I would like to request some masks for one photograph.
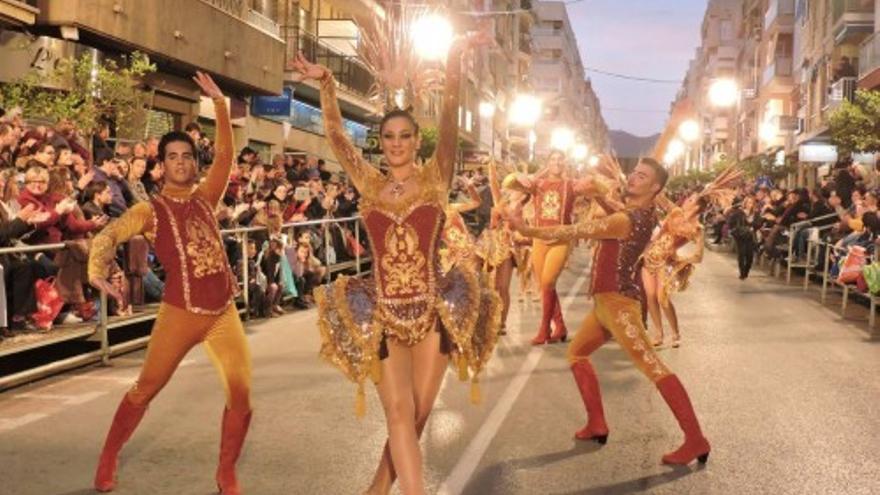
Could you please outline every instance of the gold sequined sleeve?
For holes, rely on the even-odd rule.
[[[227,188],[232,167],[233,153],[232,128],[228,109],[224,98],[215,98],[213,101],[215,110],[216,124],[215,153],[213,162],[209,170],[205,181],[197,189],[213,208],[220,202]]]
[[[602,218],[584,221],[570,225],[547,227],[521,227],[520,232],[527,236],[549,241],[569,241],[577,239],[625,239],[630,233],[632,226],[629,216],[624,212],[619,212]]]
[[[367,186],[371,180],[380,176],[379,171],[370,165],[363,157],[361,153],[350,141],[344,130],[343,121],[336,94],[336,82],[330,71],[320,81],[321,87],[320,96],[325,135],[337,159],[345,171],[361,194],[367,194],[371,192]]]
[[[106,279],[109,275],[116,253],[117,246],[140,234],[145,234],[152,231],[154,220],[152,206],[150,202],[142,202],[136,204],[128,210],[119,218],[108,224],[93,240],[90,248],[88,266],[88,273],[89,279]]]
[[[461,60],[464,48],[463,44],[457,43],[449,50],[446,66],[445,85],[443,99],[443,104],[438,125],[438,138],[434,157],[444,184],[448,187],[452,180],[457,152],[459,122],[459,106],[462,64]]]

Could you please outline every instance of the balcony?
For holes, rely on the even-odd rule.
[[[764,22],[764,30],[767,35],[775,33],[793,33],[794,24],[795,0],[770,0],[767,12],[766,11]]]
[[[788,57],[777,57],[764,71],[762,81],[762,91],[766,91],[772,93],[790,91],[793,85],[792,70],[792,58]]]
[[[827,101],[823,109],[824,112],[832,112],[842,105],[844,101],[853,101],[855,97],[855,92],[857,88],[857,79],[853,77],[844,77],[833,83],[829,89]]]
[[[863,42],[860,48],[859,57],[859,87],[863,89],[877,89],[880,85],[880,36],[876,33]]]
[[[334,77],[342,88],[362,98],[367,97],[374,82],[373,76],[356,58],[336,50],[311,33],[294,28],[284,29],[284,38],[287,44],[288,60],[292,60],[294,54],[301,51],[307,59],[325,66],[333,72]]]
[[[284,44],[277,34],[277,26],[270,20],[250,10],[244,0],[206,0],[194,1],[152,0],[149,4],[149,22],[141,15],[146,7],[138,0],[40,0],[39,23],[52,26],[73,26],[79,29],[81,39],[87,43],[120,51],[140,50],[149,54],[158,61],[182,73],[190,73],[196,69],[206,70],[220,76],[220,82],[246,94],[278,94],[282,91]]]
[[[29,0],[25,1],[19,0],[0,0],[0,27],[7,26],[17,27],[20,26],[26,26],[35,24],[39,10],[37,6],[36,0]]]
[[[873,33],[874,19],[874,0],[832,0],[832,17],[833,35],[836,44],[858,43]]]

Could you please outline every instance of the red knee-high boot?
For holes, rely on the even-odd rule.
[[[556,300],[556,290],[552,288],[542,290],[542,317],[539,329],[537,335],[532,339],[531,344],[534,345],[541,345],[547,343],[550,338],[550,325],[553,317]]]
[[[140,422],[147,408],[146,406],[139,406],[130,401],[127,393],[123,398],[118,407],[107,435],[96,472],[94,483],[94,488],[100,492],[109,492],[115,488],[118,456],[120,451]]]
[[[707,462],[710,451],[710,445],[703,435],[688,395],[686,391],[676,375],[670,375],[660,380],[656,385],[662,396],[672,411],[685,435],[685,442],[679,449],[663,456],[662,460],[664,464],[686,465],[696,459],[701,463]]]
[[[585,427],[575,433],[575,438],[581,440],[594,440],[601,444],[605,444],[609,433],[605,419],[601,395],[598,380],[594,369],[589,361],[583,360],[572,364],[571,369],[589,418]]]
[[[560,341],[565,342],[567,339],[567,330],[561,309],[561,304],[558,297],[558,293],[555,289],[553,292],[555,303],[554,302],[553,322],[554,328],[549,340],[550,343],[555,343]]]
[[[225,409],[223,414],[219,462],[216,477],[218,489],[222,495],[240,495],[241,491],[236,477],[235,466],[238,459],[247,433],[252,415],[251,411],[241,412],[229,409]]]

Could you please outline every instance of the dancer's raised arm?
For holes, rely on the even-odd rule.
[[[309,79],[318,81],[321,85],[320,96],[324,125],[325,134],[332,149],[337,159],[358,190],[363,192],[368,179],[377,177],[381,174],[365,160],[360,151],[353,145],[344,129],[342,116],[337,99],[336,88],[336,82],[331,71],[327,67],[309,62],[300,52],[293,62],[293,69],[305,80]]]

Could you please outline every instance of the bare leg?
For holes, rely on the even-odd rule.
[[[440,334],[436,332],[428,335],[424,341],[412,348],[413,354],[413,392],[415,400],[415,425],[417,434],[420,438],[440,388],[448,362],[448,356],[438,352]],[[389,493],[397,475],[392,459],[389,443],[386,441],[380,462],[370,487],[366,493],[373,495],[385,495]]]
[[[652,324],[657,334],[656,339],[652,339],[652,344],[656,346],[662,344],[663,340],[663,326],[660,305],[658,299],[658,277],[645,268],[642,268],[642,279],[646,297],[649,314]]]
[[[663,313],[670,325],[672,331],[673,337],[673,346],[677,346],[680,339],[679,329],[677,315],[674,305],[672,303],[671,299],[668,299],[666,305],[662,307]]]
[[[382,361],[382,378],[376,387],[385,412],[391,458],[401,478],[401,489],[405,495],[420,495],[424,493],[424,484],[422,474],[422,458],[415,425],[415,403],[413,393],[413,354],[412,349],[389,340],[387,344],[389,357]]]
[[[506,328],[507,317],[509,312],[510,304],[511,300],[510,295],[510,287],[513,270],[513,261],[509,257],[506,261],[496,268],[495,275],[495,286],[501,298],[503,304],[502,315],[502,329]]]

